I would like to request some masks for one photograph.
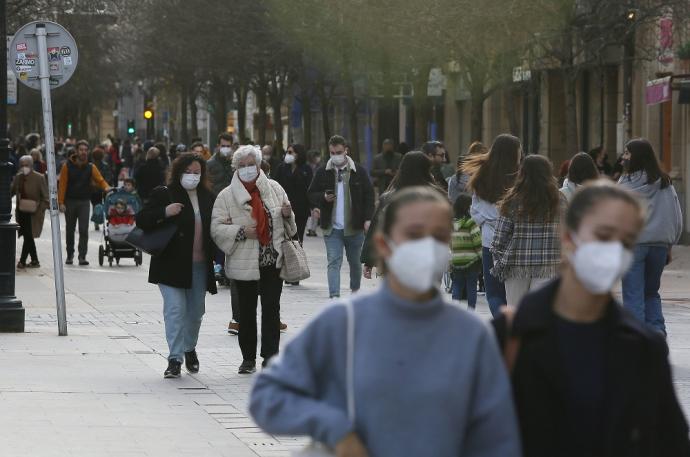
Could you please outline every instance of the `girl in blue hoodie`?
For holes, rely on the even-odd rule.
[[[623,279],[623,303],[640,321],[648,324],[665,335],[666,331],[659,292],[661,276],[665,267],[671,260],[671,247],[679,241],[682,233],[682,214],[678,197],[669,176],[662,171],[652,146],[647,139],[633,139],[627,143],[622,159],[625,172],[619,181],[620,185],[631,190],[641,197],[647,208],[647,219],[634,250],[634,260],[632,266]]]
[[[337,456],[362,457],[480,457],[512,457],[521,455],[518,431],[508,378],[496,342],[484,324],[473,314],[445,301],[438,287],[450,259],[449,245],[452,229],[452,213],[447,198],[430,188],[412,187],[400,191],[393,196],[374,236],[378,257],[386,271],[385,280],[374,293],[354,297],[350,306],[335,305],[325,310],[298,335],[258,378],[251,394],[250,411],[257,424],[268,433],[305,435],[333,450]],[[354,325],[347,323],[354,313]]]

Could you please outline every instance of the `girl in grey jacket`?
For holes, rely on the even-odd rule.
[[[681,209],[677,194],[668,175],[661,170],[657,157],[649,141],[642,139],[635,139],[628,142],[622,158],[625,172],[619,181],[620,185],[633,191],[642,199],[647,211],[647,217],[644,229],[641,233],[634,251],[634,260],[630,269],[623,279],[623,304],[641,321],[646,323],[665,335],[666,331],[659,292],[661,276],[665,267],[671,260],[671,247],[680,240],[683,226]]]

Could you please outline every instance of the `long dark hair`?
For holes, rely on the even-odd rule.
[[[381,216],[381,220],[377,228],[385,235],[390,235],[393,227],[397,220],[397,216],[400,209],[410,204],[421,202],[439,203],[447,207],[449,216],[448,222],[451,223],[451,208],[448,199],[438,192],[429,186],[412,186],[394,194],[386,208],[386,210]]]
[[[168,180],[168,186],[180,186],[180,180],[186,169],[194,162],[199,162],[201,169],[201,178],[199,186],[206,190],[210,191],[210,186],[207,177],[206,166],[206,162],[202,156],[196,153],[186,152],[178,155],[171,165]]]
[[[644,171],[647,176],[647,184],[652,184],[661,179],[661,188],[663,189],[671,185],[672,180],[669,175],[664,172],[661,168],[658,159],[650,142],[643,138],[629,140],[625,147],[630,154],[630,163],[625,172],[629,175],[637,172]]]
[[[519,158],[518,154],[521,149],[520,140],[515,136],[507,134],[500,134],[494,141],[488,153],[468,157],[462,168],[464,173],[470,176],[468,187],[482,199],[492,203],[497,203],[513,185],[519,165]]]
[[[529,155],[523,162],[518,173],[514,186],[510,189],[499,203],[500,213],[505,216],[511,216],[517,219],[525,219],[531,222],[548,222],[554,220],[559,211],[560,195],[555,177],[553,175],[551,162],[546,157],[538,155]]]
[[[295,162],[297,166],[301,166],[307,164],[307,153],[306,149],[304,145],[297,143],[295,143],[290,145],[288,149],[292,148],[296,154],[296,160]]]
[[[435,179],[431,173],[431,161],[427,155],[420,151],[411,151],[404,155],[400,163],[399,169],[388,187],[387,192],[399,190],[407,187],[418,186],[431,186],[438,189],[435,183]]]
[[[596,164],[589,153],[580,152],[571,159],[567,175],[568,181],[577,184],[581,184],[589,180],[594,180],[599,178],[600,174]]]

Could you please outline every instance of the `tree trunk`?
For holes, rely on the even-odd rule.
[[[275,138],[275,149],[274,153],[278,155],[279,157],[282,156],[283,150],[283,143],[284,137],[283,132],[282,109],[282,96],[277,96],[271,97],[271,103],[273,111],[273,119]]]
[[[390,66],[390,61],[386,54],[382,58],[382,74],[383,80],[382,93],[383,97],[379,106],[379,132],[378,145],[385,139],[390,139],[397,142],[399,136],[398,127],[398,119],[395,111],[396,101],[394,97],[394,86]]]
[[[271,78],[268,85],[268,94],[273,112],[273,119],[275,143],[274,153],[279,157],[281,157],[283,153],[283,145],[284,137],[283,132],[282,109],[287,78],[282,72],[278,71]]]
[[[312,127],[311,104],[311,95],[307,90],[302,94],[301,99],[302,109],[303,131],[303,141],[304,145],[307,150],[311,149],[312,135]]]
[[[572,70],[563,69],[563,77],[565,101],[565,150],[570,156],[580,150],[578,138],[577,109],[577,72]]]
[[[191,134],[192,138],[198,138],[199,136],[198,130],[197,113],[198,109],[196,103],[196,93],[195,89],[194,84],[190,84],[188,91],[188,99],[190,110],[191,130]]]
[[[359,134],[358,119],[358,102],[355,93],[354,85],[352,79],[348,76],[345,83],[346,85],[346,92],[348,116],[348,124],[349,136],[348,140],[350,145],[350,155],[356,162],[360,162]]]
[[[267,106],[268,104],[266,89],[267,83],[262,78],[254,88],[254,90],[256,97],[258,110],[259,114],[258,118],[258,137],[257,141],[261,147],[266,145],[267,128],[268,120]]]
[[[429,100],[427,94],[428,89],[429,73],[432,66],[425,65],[419,69],[419,73],[415,76],[414,85],[414,95],[413,99],[414,111],[414,119],[415,123],[414,130],[415,135],[414,140],[414,144],[419,146],[426,141],[428,137],[429,109]]]
[[[512,135],[519,137],[521,136],[520,131],[520,123],[518,117],[518,113],[516,100],[519,95],[519,90],[518,89],[514,90],[508,90],[504,95],[505,99],[509,125],[509,130]],[[528,141],[525,137],[522,141]]]
[[[247,139],[246,131],[247,111],[246,103],[247,101],[247,89],[245,84],[238,84],[235,88],[235,93],[237,100],[237,110],[238,114],[237,125],[237,136],[238,140],[241,144],[245,144]]]
[[[486,97],[486,95],[481,87],[479,88],[471,88],[471,98],[470,131],[470,142],[479,141],[483,141],[483,126],[484,104]]]
[[[226,132],[227,126],[227,85],[225,81],[220,78],[214,77],[212,88],[214,96],[214,101],[213,103],[214,111],[213,115],[217,130],[219,133]]]
[[[180,121],[181,127],[181,142],[186,145],[189,145],[188,115],[188,107],[187,88],[186,84],[182,84],[180,93],[181,103]]]
[[[327,87],[327,83],[323,81],[319,81],[317,84],[319,95],[322,118],[322,126],[324,135],[326,150],[328,147],[328,142],[332,135],[330,124],[330,109],[332,93]]]

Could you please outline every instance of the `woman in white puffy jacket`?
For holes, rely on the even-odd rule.
[[[295,235],[297,231],[294,214],[284,189],[275,181],[269,179],[260,168],[262,155],[259,148],[252,146],[242,146],[233,155],[233,167],[236,171],[230,185],[221,191],[216,200],[212,214],[211,235],[216,244],[226,254],[225,271],[228,277],[236,281],[240,304],[241,323],[238,335],[243,361],[239,369],[240,374],[253,373],[256,369],[257,332],[256,317],[257,297],[261,296],[262,311],[261,330],[261,354],[264,367],[269,359],[278,353],[280,334],[279,306],[282,289],[280,270],[283,260],[282,241]]]

